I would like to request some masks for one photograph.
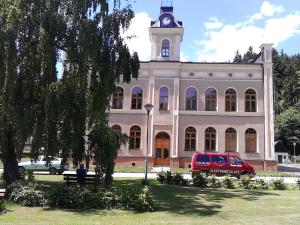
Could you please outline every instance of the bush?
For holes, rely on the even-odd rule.
[[[269,188],[269,186],[267,182],[263,179],[256,179],[253,183],[251,188],[254,189],[259,190],[263,189],[265,190]]]
[[[5,211],[6,207],[4,199],[3,201],[0,201],[0,213],[4,211]]]
[[[208,183],[208,187],[213,188],[215,189],[223,187],[222,186],[222,184],[220,180],[215,177],[217,176],[213,175],[212,176],[208,176],[207,179]]]
[[[35,207],[44,206],[47,204],[47,200],[44,192],[42,191],[38,185],[31,182],[17,181],[7,187],[7,193],[8,199],[18,204],[29,207]]]
[[[252,185],[251,178],[249,176],[245,175],[241,176],[238,182],[239,187],[246,189],[252,189]]]
[[[57,187],[54,191],[50,193],[49,198],[50,206],[71,209],[102,209],[106,208],[115,209],[122,209],[140,211],[153,211],[153,200],[152,195],[148,187],[144,187],[140,190],[141,189],[127,188],[118,190],[114,190],[116,189],[100,191],[95,193],[90,190],[83,187],[77,186],[61,187]]]
[[[168,184],[183,185],[188,185],[188,181],[187,180],[183,178],[183,174],[181,173],[176,173],[178,172],[173,173],[169,171],[163,172],[165,171],[161,171],[158,175],[157,180],[162,184],[164,183]]]
[[[194,176],[193,178],[193,182],[194,186],[199,187],[207,187],[208,183],[208,181],[207,177],[205,173],[201,173],[199,174]]]
[[[86,209],[99,208],[103,208],[103,205],[101,201],[99,201],[99,194],[91,192],[90,190],[84,187],[80,187],[79,185],[74,185],[70,186],[60,186],[56,187],[53,191],[50,192],[49,199],[49,203],[51,207],[55,207],[73,209]],[[102,195],[101,194],[100,199],[102,199]]]
[[[235,185],[235,183],[232,177],[228,176],[224,176],[221,181],[222,185],[223,188],[232,189],[236,188],[235,187],[234,183]]]
[[[157,179],[161,184],[165,183],[166,179],[166,172],[162,171],[158,173],[158,175]]]
[[[279,179],[272,179],[270,182],[270,187],[272,187],[272,189],[277,190],[285,190],[287,189],[287,185],[285,183],[283,178]]]
[[[297,183],[297,185],[300,191],[300,178],[298,178]]]

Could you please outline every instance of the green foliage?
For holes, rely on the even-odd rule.
[[[123,188],[119,190],[114,190],[114,189],[95,192],[87,188],[81,187],[76,185],[74,186],[60,186],[51,192],[49,196],[49,202],[51,207],[57,207],[69,209],[105,209],[103,208],[112,209],[121,209],[139,211],[154,211],[154,204],[152,194],[149,188],[146,186],[140,189],[132,188]]]
[[[287,189],[287,185],[285,183],[283,178],[279,179],[273,179],[271,180],[269,186],[270,184],[270,187],[274,190],[285,190]]]
[[[4,177],[8,183],[18,179],[17,158],[21,156],[25,141],[28,137],[33,136],[31,156],[35,158],[40,154],[42,148],[46,157],[61,155],[64,163],[68,156],[72,155],[75,165],[91,156],[95,156],[97,169],[96,173],[101,177],[104,173],[106,185],[112,182],[113,163],[119,147],[126,142],[125,136],[116,134],[108,128],[109,100],[116,88],[116,83],[123,82],[130,82],[131,78],[137,78],[140,66],[137,53],[130,54],[128,47],[125,43],[121,33],[128,28],[134,14],[129,4],[121,8],[121,0],[114,0],[111,4],[108,0],[62,1],[2,0],[0,4],[0,156],[4,166]],[[65,56],[63,62],[64,70],[61,78],[57,76],[56,66],[58,62],[62,60],[62,52]]]
[[[243,59],[242,60],[242,56],[238,50],[237,50],[235,54],[235,56],[233,60],[234,63],[241,63]]]
[[[47,200],[45,194],[40,188],[38,185],[31,182],[27,182],[20,181],[10,184],[7,188],[7,193],[8,199],[14,202],[24,206],[31,207],[35,207],[44,206],[47,204]]]
[[[281,140],[281,141],[292,149],[292,143],[297,142],[295,143],[299,143],[300,141],[299,136],[300,138],[300,111],[297,110],[293,108],[288,108],[283,112],[279,115],[277,116],[275,124],[276,135],[276,139]]]
[[[251,187],[251,179],[250,177],[246,175],[247,176],[241,176],[238,182],[239,182],[239,187],[246,189],[251,189],[252,185]]]
[[[6,204],[4,200],[2,201],[0,201],[0,213],[6,210]]]
[[[257,190],[265,190],[269,188],[269,186],[268,182],[267,182],[263,179],[255,179],[253,183],[252,182],[252,187],[250,188]]]
[[[223,188],[230,189],[235,189],[235,182],[233,178],[229,176],[224,176],[221,180],[222,186]]]
[[[165,183],[166,184],[183,185],[188,185],[188,180],[184,179],[183,174],[181,173],[176,173],[178,172],[173,173],[170,171],[160,171],[162,172],[158,173],[157,179],[161,184]]]
[[[300,178],[298,178],[297,183],[297,185],[300,191]]]
[[[221,183],[220,179],[219,179],[214,175],[210,176],[207,177],[208,183],[208,187],[215,189],[221,188],[222,187],[222,183]]]
[[[202,188],[207,187],[208,183],[207,175],[205,173],[201,173],[196,175],[193,177],[193,185],[197,187],[201,187]]]

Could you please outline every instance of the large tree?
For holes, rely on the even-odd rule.
[[[0,99],[1,108],[0,129],[0,157],[4,164],[4,178],[9,183],[18,178],[17,163],[17,155],[21,155],[25,139],[33,135],[32,157],[36,157],[42,149],[48,158],[61,154],[65,159],[72,154],[75,164],[92,155],[96,158],[97,174],[107,174],[107,183],[111,178],[113,161],[116,156],[116,149],[126,142],[126,137],[108,128],[109,99],[115,89],[117,82],[130,82],[131,77],[138,77],[139,61],[136,52],[131,55],[121,35],[122,30],[127,30],[134,15],[129,4],[122,8],[120,0],[114,0],[109,8],[109,1],[103,0],[87,0],[83,1],[63,0],[3,0],[0,4]],[[64,71],[61,79],[57,80],[56,66],[62,52],[64,53]]]

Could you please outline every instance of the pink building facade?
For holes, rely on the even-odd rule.
[[[150,61],[141,63],[139,78],[128,84],[119,83],[116,92],[112,97],[109,124],[114,128],[131,137],[128,145],[121,148],[118,153],[117,165],[144,165],[147,143],[147,113],[144,107],[145,103],[150,103],[154,106],[149,115],[148,131],[149,135],[148,149],[149,165],[154,166],[189,167],[192,155],[195,151],[230,152],[238,153],[257,168],[272,169],[276,167],[274,148],[272,62],[272,44],[262,44],[260,53],[255,61],[250,63],[214,63],[180,62],[180,46],[183,36],[184,29],[181,21],[175,20],[172,7],[161,7],[160,17],[151,23],[149,34],[152,48]]]

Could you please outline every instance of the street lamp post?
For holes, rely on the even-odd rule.
[[[148,132],[149,116],[151,109],[152,111],[153,105],[151,104],[145,104],[144,106],[147,112],[147,133],[146,146],[146,150],[145,165],[145,181],[147,181],[148,164],[148,144],[149,136],[148,138],[149,134]]]
[[[295,151],[296,143],[294,141],[293,145],[294,149],[294,163],[296,163],[296,156]]]

